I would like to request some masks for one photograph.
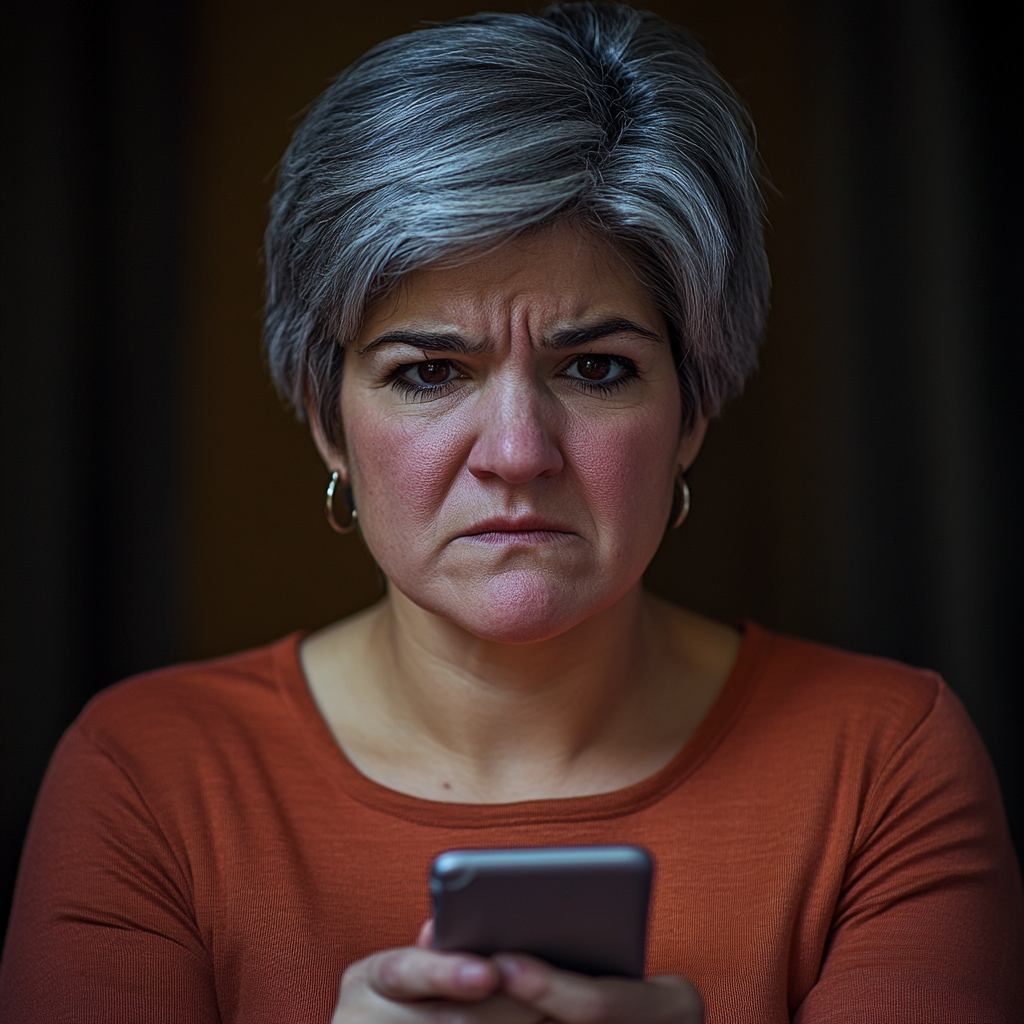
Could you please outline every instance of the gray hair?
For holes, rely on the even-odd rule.
[[[265,244],[268,279],[264,340],[273,380],[301,417],[310,408],[329,440],[341,437],[339,398],[344,347],[358,332],[368,304],[420,267],[492,250],[518,234],[568,219],[610,240],[632,263],[667,319],[678,370],[686,422],[717,413],[753,370],[767,312],[769,277],[761,226],[763,209],[753,128],[743,105],[688,34],[657,17],[619,4],[580,3],[549,7],[541,16],[487,13],[432,26],[381,43],[346,69],[313,106],[282,159]]]

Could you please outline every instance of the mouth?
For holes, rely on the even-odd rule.
[[[556,543],[574,536],[575,532],[558,522],[537,516],[525,516],[523,517],[497,517],[484,520],[474,525],[462,533],[459,538],[479,543],[495,545],[520,545],[529,546]]]

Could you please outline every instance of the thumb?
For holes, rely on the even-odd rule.
[[[434,938],[434,920],[431,918],[426,921],[421,928],[415,944],[417,948],[424,949],[432,949]]]

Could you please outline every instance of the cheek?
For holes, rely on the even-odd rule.
[[[354,402],[345,419],[345,431],[355,497],[360,510],[363,533],[372,551],[383,562],[393,550],[404,550],[423,531],[423,524],[436,519],[452,480],[465,458],[458,432],[444,423],[425,423],[422,417],[375,414],[373,408],[361,408]]]
[[[573,423],[568,440],[572,462],[586,491],[587,501],[593,515],[617,536],[628,535],[638,540],[653,532],[659,541],[669,513],[679,435],[678,420],[669,415],[656,417],[640,414],[633,417],[620,417],[607,424],[588,421]]]

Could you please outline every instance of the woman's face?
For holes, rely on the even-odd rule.
[[[675,470],[694,458],[705,426],[681,437],[681,400],[664,318],[630,267],[609,245],[566,226],[541,231],[463,266],[420,270],[369,310],[359,337],[347,349],[341,400],[346,449],[324,455],[350,482],[366,542],[393,586],[418,605],[490,641],[527,642],[551,638],[610,606],[636,587],[664,532],[671,511]]]

